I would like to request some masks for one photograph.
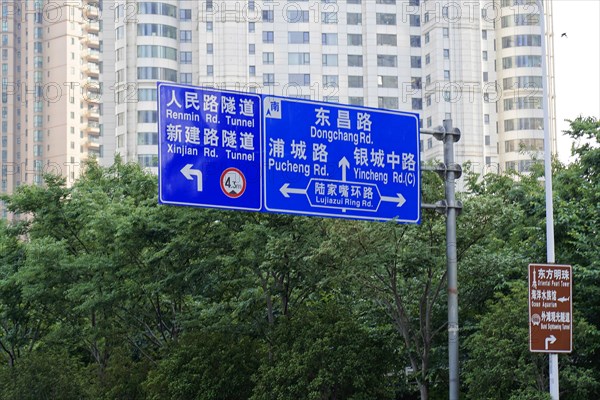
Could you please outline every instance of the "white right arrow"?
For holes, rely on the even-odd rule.
[[[284,183],[280,189],[280,191],[283,195],[284,197],[289,198],[289,194],[306,194],[306,189],[303,189],[289,188],[289,183]]]
[[[560,302],[564,302],[568,301],[570,297],[562,297],[557,300]]]
[[[338,166],[338,167],[342,168],[342,181],[345,182],[346,180],[346,171],[350,166],[350,164],[346,157],[345,156],[339,161]]]
[[[555,336],[553,335],[551,335],[545,339],[545,349],[548,350],[548,348],[549,344],[554,344],[556,341],[557,340]]]
[[[402,194],[398,193],[397,193],[397,197],[391,196],[381,196],[381,201],[392,202],[396,202],[397,204],[398,202],[397,207],[401,207],[406,201]]]
[[[194,164],[187,164],[182,168],[180,172],[182,173],[187,180],[193,180],[194,175],[195,176],[197,177],[197,191],[202,193],[203,189],[202,176],[202,171],[196,169],[192,169],[193,165]]]

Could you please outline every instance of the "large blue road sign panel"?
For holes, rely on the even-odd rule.
[[[158,83],[159,169],[159,202],[165,204],[224,208],[257,211],[262,210],[261,161],[262,148],[261,127],[262,118],[261,99],[259,95],[169,84]]]
[[[158,83],[159,170],[159,203],[167,204],[370,220],[395,220],[406,223],[420,223],[419,119],[416,114],[304,100],[179,85],[168,83]]]
[[[263,96],[264,123],[263,150],[264,207],[266,211],[332,217],[374,220],[396,219],[400,223],[420,223],[420,177],[419,120],[416,114],[270,96]]]

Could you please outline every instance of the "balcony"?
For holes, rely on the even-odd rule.
[[[93,121],[89,121],[85,126],[85,130],[88,134],[89,135],[99,135],[100,133],[100,124],[97,122]]]
[[[100,42],[99,37],[97,34],[89,33],[87,35],[83,36],[82,42],[89,47],[95,48],[99,48],[100,46]]]
[[[99,120],[100,116],[99,111],[99,109],[95,107],[92,107],[87,109],[85,114],[89,121],[91,119],[95,120]]]
[[[88,49],[84,51],[83,56],[83,57],[89,61],[96,62],[100,61],[99,60],[99,56],[100,52],[98,50],[92,49]]]
[[[99,23],[96,19],[96,21],[90,21],[86,24],[84,25],[84,29],[89,33],[98,33],[100,29]]]

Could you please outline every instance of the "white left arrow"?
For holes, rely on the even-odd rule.
[[[187,164],[182,168],[180,172],[182,173],[187,180],[193,180],[195,175],[197,178],[197,191],[202,193],[203,189],[202,176],[203,176],[202,171],[196,169],[192,169],[193,165],[194,164]]]
[[[398,202],[397,207],[401,207],[406,201],[402,194],[398,193],[397,193],[397,197],[391,196],[381,196],[381,201],[392,202],[396,202],[397,204]]]
[[[548,350],[548,348],[549,344],[554,344],[556,341],[557,340],[555,336],[553,335],[551,335],[545,339],[545,349]]]
[[[291,188],[289,187],[289,183],[284,183],[280,189],[280,191],[283,195],[284,197],[289,198],[289,194],[306,194],[306,189],[301,189]]]

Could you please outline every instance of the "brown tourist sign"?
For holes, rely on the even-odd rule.
[[[538,264],[529,264],[529,326],[530,352],[567,353],[572,352],[572,267],[568,265]]]

